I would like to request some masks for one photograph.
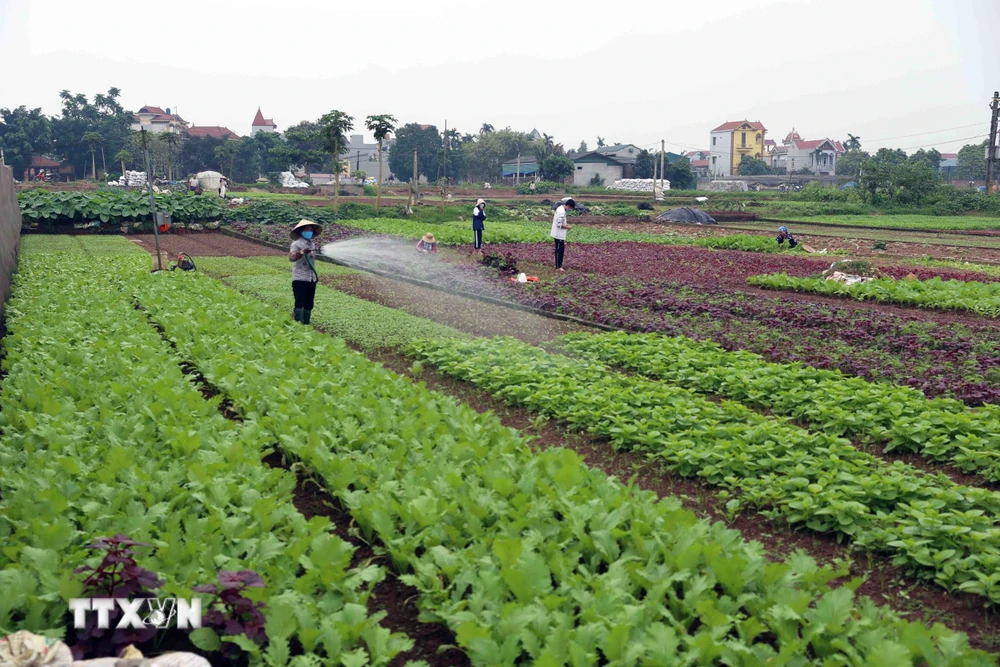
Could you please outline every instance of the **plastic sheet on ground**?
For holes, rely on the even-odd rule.
[[[285,171],[280,173],[280,182],[282,187],[291,188],[309,188],[308,184],[296,178],[292,172],[288,171]]]
[[[716,220],[698,208],[688,207],[682,207],[669,210],[656,217],[654,221],[664,222],[668,222],[698,224],[717,224]]]

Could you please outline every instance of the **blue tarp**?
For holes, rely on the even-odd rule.
[[[520,176],[532,176],[536,174],[538,170],[538,166],[537,162],[522,162],[520,165]],[[517,163],[513,164],[503,164],[502,167],[503,171],[502,172],[504,177],[513,176],[518,172]]]

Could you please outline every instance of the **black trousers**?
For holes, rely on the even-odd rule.
[[[562,268],[565,250],[565,240],[559,239],[554,239],[555,243],[555,268]]]
[[[474,229],[474,248],[479,250],[482,246],[482,238],[483,230],[479,229]]]
[[[307,310],[312,310],[313,306],[317,283],[313,281],[305,281],[293,280],[292,285],[294,300],[294,308],[301,308]]]

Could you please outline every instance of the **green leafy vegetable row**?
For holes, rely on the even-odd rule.
[[[379,616],[367,614],[368,588],[384,576],[382,568],[369,565],[349,570],[353,548],[332,532],[327,518],[306,520],[292,505],[293,474],[261,464],[265,441],[255,423],[238,426],[219,415],[217,399],[207,401],[184,374],[165,341],[133,306],[130,284],[148,268],[148,256],[118,237],[117,253],[103,238],[26,237],[8,316],[0,410],[0,629],[63,633],[68,599],[81,596],[82,583],[73,570],[95,559],[86,546],[96,538],[122,533],[158,548],[141,556],[141,564],[166,580],[159,594],[190,598],[194,586],[215,583],[219,570],[255,570],[267,584],[254,598],[266,603],[268,646],[264,654],[272,667],[287,665],[292,640],[305,651],[295,665],[384,665],[413,642],[379,626]],[[219,637],[208,627],[191,636],[206,650],[219,645]],[[243,636],[231,638],[246,650],[261,653],[253,642]]]
[[[49,192],[43,189],[32,189],[18,193],[18,200],[24,223],[29,224],[40,222],[61,223],[98,221],[115,225],[128,222],[152,220],[148,193],[139,191],[118,191],[102,190],[91,192],[79,192],[65,191]],[[185,193],[154,194],[158,212],[168,212],[173,221],[181,223],[215,220],[222,216],[224,209],[218,198],[213,196],[196,196]]]
[[[947,398],[929,399],[916,389],[883,383],[873,383],[832,370],[818,369],[801,364],[770,363],[756,354],[744,351],[729,352],[712,342],[680,337],[615,332],[601,335],[571,334],[560,339],[558,345],[596,360],[703,393],[725,397],[809,424],[812,429],[831,435],[843,435],[867,444],[885,445],[886,451],[902,450],[915,452],[939,461],[948,461],[965,472],[978,472],[991,481],[1000,481],[1000,409],[992,406],[969,410],[962,402]]]
[[[894,553],[895,563],[920,576],[930,577],[949,590],[962,589],[1000,601],[1000,528],[997,524],[1000,494],[956,484],[943,475],[928,475],[899,462],[890,464],[855,449],[847,440],[798,428],[781,419],[765,418],[742,405],[725,400],[717,405],[685,389],[646,379],[619,375],[597,363],[550,354],[514,340],[418,341],[409,352],[448,374],[468,380],[505,399],[609,439],[615,447],[646,450],[683,476],[696,476],[740,494],[727,505],[732,512],[743,506],[766,508],[765,514],[799,526],[849,537],[857,547]]]
[[[287,314],[228,290],[201,276],[150,276],[138,284],[137,297],[187,357],[261,430],[303,461],[349,509],[365,538],[381,540],[394,567],[419,591],[418,602],[425,620],[447,622],[475,665],[623,665],[904,664],[953,665],[992,664],[990,657],[968,650],[964,638],[938,626],[929,630],[853,596],[850,587],[828,588],[836,573],[799,554],[782,563],[769,563],[758,544],[744,542],[735,531],[697,520],[674,499],[659,500],[586,467],[573,452],[557,448],[534,454],[518,436],[495,420],[391,373],[347,349],[343,343],[301,326],[289,329]]]
[[[571,230],[568,237],[571,242],[588,244],[621,241],[691,245],[722,249],[744,250],[758,252],[789,252],[776,244],[772,238],[752,235],[738,235],[696,238],[678,235],[621,231],[597,226],[578,225]],[[444,245],[468,244],[472,241],[471,223],[458,221],[432,224],[411,220],[383,218],[370,218],[344,221],[350,227],[371,232],[418,239],[429,231],[433,232],[438,243]],[[489,243],[551,243],[550,224],[546,222],[521,221],[517,222],[502,222],[488,221],[483,238]]]
[[[676,499],[658,500],[586,467],[575,454],[559,448],[533,454],[520,438],[494,420],[393,374],[346,349],[342,343],[304,328],[286,331],[286,314],[221,289],[209,280],[143,280],[138,296],[175,342],[238,407],[314,471],[350,510],[366,538],[382,540],[393,564],[420,593],[418,601],[425,619],[447,622],[475,665],[585,665],[804,664],[992,664],[991,658],[967,649],[964,637],[901,620],[865,598],[856,601],[849,587],[828,588],[834,572],[800,553],[783,563],[768,563],[757,544],[744,542],[735,531],[695,519]],[[206,308],[220,315],[210,321],[196,316]]]
[[[911,306],[966,311],[991,317],[1000,317],[1000,283],[984,283],[972,281],[944,280],[938,277],[925,280],[906,280],[880,279],[851,285],[821,278],[795,278],[782,273],[773,275],[753,276],[747,279],[753,285],[770,289],[808,292]]]

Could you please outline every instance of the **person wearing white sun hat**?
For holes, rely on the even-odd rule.
[[[291,231],[292,242],[290,248],[289,261],[293,262],[292,271],[292,286],[294,298],[294,307],[293,318],[298,322],[309,324],[312,311],[318,278],[313,259],[316,247],[313,239],[317,237],[321,231],[321,226],[311,220],[301,219]]]
[[[486,217],[485,211],[486,203],[484,199],[479,198],[473,210],[473,217],[472,217],[474,236],[474,249],[478,251],[481,256],[483,254],[482,247],[482,239],[484,228],[484,224]]]

